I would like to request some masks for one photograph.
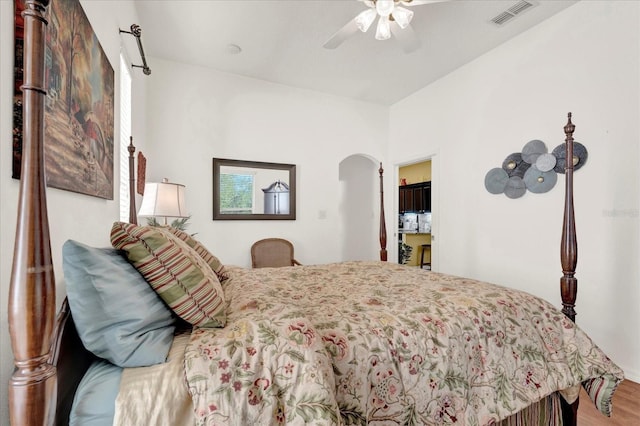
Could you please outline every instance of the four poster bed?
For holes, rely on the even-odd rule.
[[[603,413],[609,415],[611,397],[623,374],[573,322],[575,315],[577,250],[572,199],[573,165],[567,161],[564,221],[561,247],[563,312],[531,295],[487,283],[386,263],[386,235],[382,197],[382,166],[379,171],[381,203],[380,262],[350,262],[252,270],[226,266],[190,236],[172,228],[137,226],[135,207],[130,208],[130,223],[115,222],[110,232],[113,248],[99,249],[68,240],[63,249],[67,298],[56,318],[55,289],[47,216],[43,155],[44,121],[44,19],[49,0],[27,0],[25,7],[24,149],[14,257],[9,303],[9,324],[16,369],[9,383],[10,418],[13,425],[69,424],[120,424],[377,424],[517,424],[535,419],[536,424],[576,424],[578,390],[581,384]],[[567,158],[573,158],[573,126],[570,115],[565,129]],[[130,329],[114,331],[126,316]],[[131,176],[135,147],[129,145]],[[131,177],[131,201],[135,199],[134,181]]]

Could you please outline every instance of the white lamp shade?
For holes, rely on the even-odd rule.
[[[185,186],[180,184],[165,182],[160,183],[146,183],[145,186],[143,200],[138,215],[145,217],[189,217],[186,211],[185,198]]]

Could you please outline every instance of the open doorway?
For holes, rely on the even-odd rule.
[[[398,180],[397,219],[397,229],[398,263],[430,270],[435,269],[436,263],[436,251],[434,233],[434,226],[437,219],[434,214],[434,181],[434,159],[431,157],[404,164],[399,165],[397,171]]]

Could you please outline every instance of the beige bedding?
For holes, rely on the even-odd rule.
[[[225,328],[197,329],[176,336],[166,364],[124,370],[117,400],[114,425],[181,425],[316,424],[467,424],[488,425],[509,417],[506,424],[518,424],[522,418],[556,418],[555,405],[534,403],[559,390],[571,402],[581,382],[601,411],[609,415],[611,396],[623,372],[577,327],[552,306],[532,295],[477,281],[378,262],[345,262],[331,265],[251,270],[231,268],[223,286],[227,302],[228,324]],[[604,397],[594,399],[591,387]]]
[[[187,391],[184,373],[184,350],[189,338],[190,329],[176,334],[166,363],[148,367],[132,368],[125,368],[122,374],[119,393],[116,402],[114,421],[113,426],[151,425],[158,426],[193,426],[195,422],[191,398]]]
[[[185,350],[186,381],[193,398],[197,425],[345,424],[446,424],[491,425],[556,392],[596,381],[605,397],[595,403],[604,414],[610,413],[610,398],[623,372],[577,327],[554,306],[528,293],[473,280],[382,262],[344,262],[335,264],[292,267],[230,270],[223,286],[227,303],[227,324],[225,328],[195,328]]]

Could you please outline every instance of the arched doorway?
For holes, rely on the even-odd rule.
[[[339,163],[340,201],[338,212],[341,218],[339,234],[342,260],[379,260],[379,183],[378,174],[379,162],[371,157],[361,154],[355,154],[344,159]]]

